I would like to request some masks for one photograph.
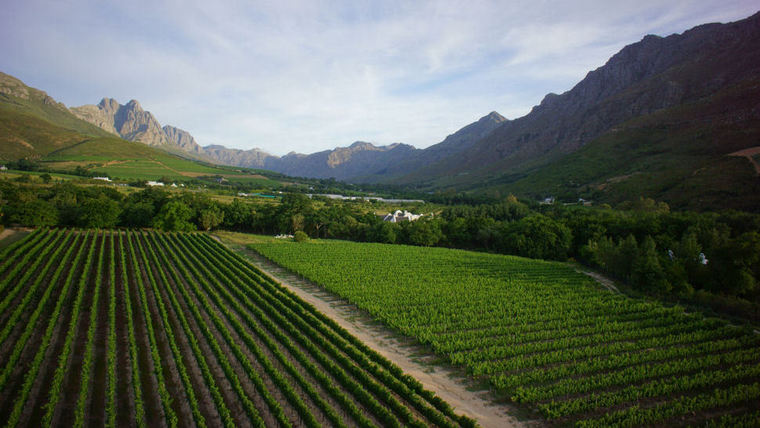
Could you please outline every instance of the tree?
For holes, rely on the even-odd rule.
[[[147,201],[141,201],[137,202],[128,202],[124,208],[121,214],[119,223],[124,226],[137,228],[148,227],[153,223],[153,219],[155,212],[155,208],[151,202]]]
[[[651,236],[647,235],[642,244],[638,253],[634,259],[631,270],[631,281],[634,287],[650,292],[661,294],[665,294],[671,291],[671,284],[666,280],[664,271],[660,263],[655,243]]]
[[[153,224],[154,228],[170,231],[191,231],[197,228],[190,221],[194,214],[191,208],[184,203],[178,200],[172,200],[164,205],[154,219]]]
[[[243,202],[236,197],[231,204],[223,205],[224,216],[223,217],[223,226],[228,229],[244,230],[251,228],[252,212],[251,206]]]
[[[295,213],[291,215],[291,229],[294,233],[298,231],[303,231],[305,222],[305,218],[303,214],[299,213]]]
[[[541,214],[536,214],[508,224],[502,230],[499,246],[502,251],[527,257],[545,259],[566,260],[572,241],[572,233],[568,227],[559,222]]]
[[[221,224],[224,218],[224,212],[218,206],[214,205],[210,207],[200,211],[199,217],[199,221],[201,228],[207,231],[212,229]]]
[[[396,242],[397,236],[397,227],[395,223],[392,223],[383,221],[378,223],[371,227],[368,238],[370,241],[384,243],[392,244]]]
[[[6,224],[18,224],[37,227],[44,226],[52,226],[58,224],[59,217],[57,209],[45,200],[35,199],[30,201],[16,201],[3,207],[3,211]]]
[[[116,226],[121,210],[118,203],[104,195],[101,195],[95,198],[86,198],[79,206],[77,213],[77,225],[86,228],[111,228]]]
[[[294,241],[297,242],[303,242],[308,241],[309,237],[308,236],[305,232],[299,230],[295,232],[294,237]]]
[[[407,242],[414,245],[425,246],[432,246],[437,244],[443,237],[439,221],[428,219],[424,217],[415,221],[402,223],[402,229],[405,231]]]

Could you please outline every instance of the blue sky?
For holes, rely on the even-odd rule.
[[[4,0],[0,15],[0,70],[44,91],[69,106],[97,103],[105,95],[124,103],[135,98],[161,122],[190,131],[201,145],[217,144],[246,149],[257,147],[278,155],[293,151],[308,153],[351,144],[355,140],[386,144],[404,142],[421,148],[439,142],[450,133],[494,110],[511,119],[524,115],[549,92],[563,93],[624,46],[639,40],[646,34],[670,35],[706,22],[728,22],[748,17],[760,9],[755,0],[623,1],[365,1],[226,1],[203,1]]]

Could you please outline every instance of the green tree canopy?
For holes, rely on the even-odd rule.
[[[194,214],[191,208],[181,201],[177,200],[172,200],[164,205],[154,219],[153,224],[154,228],[170,231],[191,231],[196,229],[195,225],[190,222]]]

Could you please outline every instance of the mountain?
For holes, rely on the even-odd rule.
[[[138,100],[132,100],[123,105],[111,98],[103,98],[98,105],[86,105],[72,108],[71,112],[81,119],[90,123],[108,132],[130,141],[139,142],[160,148],[173,153],[204,161],[226,165],[256,168],[264,167],[264,159],[271,155],[257,149],[246,151],[235,149],[229,149],[223,146],[213,145],[204,147],[200,146],[189,132],[170,125],[162,126],[151,112],[143,110]]]
[[[206,176],[222,176],[239,181],[279,186],[279,182],[266,180],[260,175],[197,162],[187,159],[189,153],[183,151],[183,157],[167,152],[182,147],[193,148],[194,140],[184,131],[172,127],[160,128],[177,148],[164,144],[161,149],[144,143],[127,141],[114,134],[117,129],[130,136],[156,134],[156,122],[149,113],[145,114],[135,101],[123,106],[108,98],[101,103],[103,108],[81,108],[76,115],[63,104],[58,102],[44,92],[26,85],[15,77],[0,72],[0,162],[28,159],[39,163],[43,169],[54,171],[76,172],[79,166],[92,173],[131,180],[135,179],[154,180],[163,178],[185,180]],[[96,124],[81,119],[77,116],[85,115]],[[145,125],[142,129],[137,124]]]
[[[189,153],[197,155],[202,155],[205,153],[202,147],[197,144],[193,136],[189,132],[169,125],[166,125],[161,128],[165,137],[169,144]]]
[[[601,67],[591,72],[573,88],[561,95],[549,94],[526,116],[502,123],[491,133],[474,144],[467,150],[428,165],[393,181],[399,183],[414,184],[422,188],[487,189],[527,191],[529,183],[536,184],[529,192],[549,196],[560,190],[582,192],[584,186],[601,185],[608,180],[621,182],[633,177],[645,176],[654,179],[668,171],[669,182],[687,180],[702,167],[721,172],[713,166],[730,161],[725,157],[735,151],[760,145],[757,133],[760,98],[742,97],[741,94],[755,94],[760,71],[760,13],[746,19],[728,24],[706,24],[669,37],[647,36],[640,41],[625,47]],[[607,161],[603,164],[591,165],[570,154],[589,153],[589,149]],[[558,175],[550,184],[546,179],[560,169],[584,179],[570,183]],[[749,136],[738,139],[719,129],[727,121],[736,132]],[[668,194],[661,185],[646,186],[653,196]],[[602,186],[602,196],[617,186]],[[689,158],[686,170],[678,162],[685,157]],[[632,156],[639,156],[643,152],[640,163],[630,162]],[[728,174],[745,174],[732,166]],[[579,170],[567,169],[567,163],[571,161]],[[673,177],[674,169],[680,170],[683,175]],[[747,172],[752,164],[745,162]]]
[[[474,144],[488,135],[508,120],[498,113],[494,111],[448,136],[442,141],[427,148],[406,153],[405,157],[381,167],[371,172],[367,171],[362,175],[352,178],[356,181],[367,182],[387,182],[413,173],[418,170],[442,160],[448,157],[457,155],[471,149]]]
[[[399,143],[383,146],[376,146],[370,143],[357,141],[347,147],[341,147],[307,155],[292,152],[280,158],[274,157],[267,158],[264,167],[287,175],[294,176],[316,178],[333,178],[346,181],[361,181],[357,178],[380,171],[405,159],[418,150],[409,145]]]
[[[264,168],[268,159],[276,156],[271,155],[257,148],[247,150],[233,149],[220,145],[209,145],[203,147],[202,150],[206,157],[220,164],[253,168]]]
[[[507,119],[496,112],[492,112],[477,121],[462,128],[439,143],[424,150],[420,150],[406,144],[397,143],[385,146],[377,146],[371,143],[358,141],[347,147],[342,147],[310,154],[302,154],[293,152],[281,157],[270,155],[257,149],[245,151],[226,148],[222,146],[206,146],[203,151],[210,158],[224,164],[268,169],[288,175],[315,178],[334,178],[340,180],[359,182],[376,182],[408,174],[416,169],[441,159],[467,150],[477,141],[487,135]]]
[[[190,152],[197,151],[193,145],[197,146],[191,136],[185,132],[169,126],[168,131],[162,127],[155,117],[148,111],[143,110],[139,102],[131,99],[126,105],[122,105],[112,98],[103,98],[98,105],[87,105],[71,108],[72,113],[81,119],[91,123],[106,131],[119,136],[129,141],[137,141],[153,146],[165,146],[172,145]]]

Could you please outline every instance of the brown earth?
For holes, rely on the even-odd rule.
[[[728,156],[744,157],[747,158],[754,167],[757,174],[760,175],[760,164],[753,157],[760,154],[760,146],[753,147],[728,154]]]

